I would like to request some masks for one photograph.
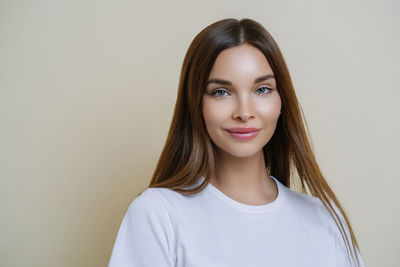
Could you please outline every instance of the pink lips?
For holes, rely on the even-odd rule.
[[[248,128],[237,127],[228,129],[227,130],[233,137],[238,139],[241,140],[248,140],[253,138],[258,135],[260,129],[256,128]]]

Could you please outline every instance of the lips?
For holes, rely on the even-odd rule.
[[[248,128],[237,127],[228,129],[227,130],[230,134],[233,137],[240,140],[248,140],[253,138],[258,135],[260,129],[256,128]]]
[[[260,130],[257,128],[248,128],[238,127],[234,127],[236,128],[232,128],[228,129],[229,132],[236,133],[247,133],[254,132]]]

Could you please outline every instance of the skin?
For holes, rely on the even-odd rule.
[[[250,205],[263,205],[271,202],[276,199],[278,192],[276,184],[269,176],[266,170],[262,149],[268,142],[274,133],[281,108],[281,101],[271,67],[265,56],[256,48],[248,44],[225,49],[218,56],[211,71],[202,101],[202,112],[209,136],[215,145],[216,153],[216,168],[210,179],[210,183],[234,200]],[[252,127],[261,129],[257,136],[249,140],[237,140],[226,130],[234,127]],[[261,81],[254,81],[262,76]]]

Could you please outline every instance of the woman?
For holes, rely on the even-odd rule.
[[[320,171],[311,148],[304,125],[300,109],[283,56],[271,35],[258,23],[249,19],[238,20],[226,19],[212,24],[199,33],[191,44],[184,60],[174,114],[167,140],[149,186],[130,206],[120,228],[110,261],[109,266],[184,266],[188,267],[241,266],[363,266],[356,239],[349,222],[340,204]],[[300,182],[303,193],[296,192],[290,188],[294,182]]]

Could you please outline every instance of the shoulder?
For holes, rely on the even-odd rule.
[[[341,262],[340,266],[353,266],[349,261],[346,245],[341,231],[337,224],[342,224],[345,235],[349,241],[352,250],[351,237],[350,232],[343,215],[334,203],[331,202],[332,208],[336,213],[337,218],[332,211],[332,215],[319,198],[302,193],[286,188],[288,193],[287,196],[299,217],[301,217],[302,224],[308,228],[319,233],[315,237],[322,238],[332,246],[336,260]],[[360,254],[357,254],[361,262],[364,267]]]
[[[335,222],[335,218],[333,217],[320,199],[316,197],[299,192],[293,190],[285,187],[285,189],[288,201],[290,204],[301,224],[309,231],[315,232],[318,236],[322,238],[327,242],[331,244],[341,245],[342,243],[341,233]],[[337,213],[337,214],[343,225],[344,220],[342,215],[337,208],[333,204],[333,207]]]
[[[311,219],[319,223],[327,230],[332,232],[332,234],[337,235],[337,227],[334,219],[328,210],[320,199],[314,196],[308,195],[304,193],[298,192],[288,188],[284,188],[287,192],[287,197],[289,201],[293,207],[303,218],[307,219]],[[335,210],[339,218],[342,223],[345,222],[343,216],[334,204],[332,204],[333,209]]]
[[[170,189],[164,188],[147,188],[138,196],[131,202],[128,209],[127,214],[134,214],[141,215],[154,216],[158,217],[163,215],[166,216],[171,205],[167,204],[173,199],[179,197],[177,192]]]
[[[126,213],[126,217],[136,223],[163,223],[173,231],[178,231],[179,217],[179,211],[183,206],[187,205],[187,197],[169,188],[163,188],[155,187],[145,189],[142,193],[133,200],[129,206]]]
[[[162,196],[164,191],[169,190],[170,189],[152,188],[148,188],[134,199],[129,206],[123,219],[120,227],[119,236],[126,237],[130,236],[130,241],[126,241],[129,243],[142,242],[139,240],[165,239],[163,244],[170,244],[167,246],[171,249],[174,242],[177,231],[177,217],[172,207],[166,203],[164,198]]]
[[[338,228],[335,221],[339,219],[342,224],[346,227],[345,220],[343,215],[333,202],[330,202],[332,208],[336,213],[338,217],[334,219],[328,209],[324,204],[320,198],[296,191],[285,186],[283,186],[284,193],[290,204],[297,212],[302,214],[302,217],[313,218],[318,218],[321,223],[327,228],[335,232],[335,235],[337,235]]]
[[[318,219],[318,222],[324,223],[325,215],[323,212],[326,209],[322,202],[319,198],[299,192],[298,192],[286,187],[284,187],[285,194],[291,206],[295,209],[298,214],[301,214],[302,217],[309,218],[314,220]]]
[[[171,266],[174,260],[176,239],[177,241],[176,233],[177,227],[175,222],[177,217],[173,215],[173,210],[165,202],[162,197],[162,189],[154,188],[149,188],[144,191],[132,201],[122,221],[113,250],[109,266]]]

